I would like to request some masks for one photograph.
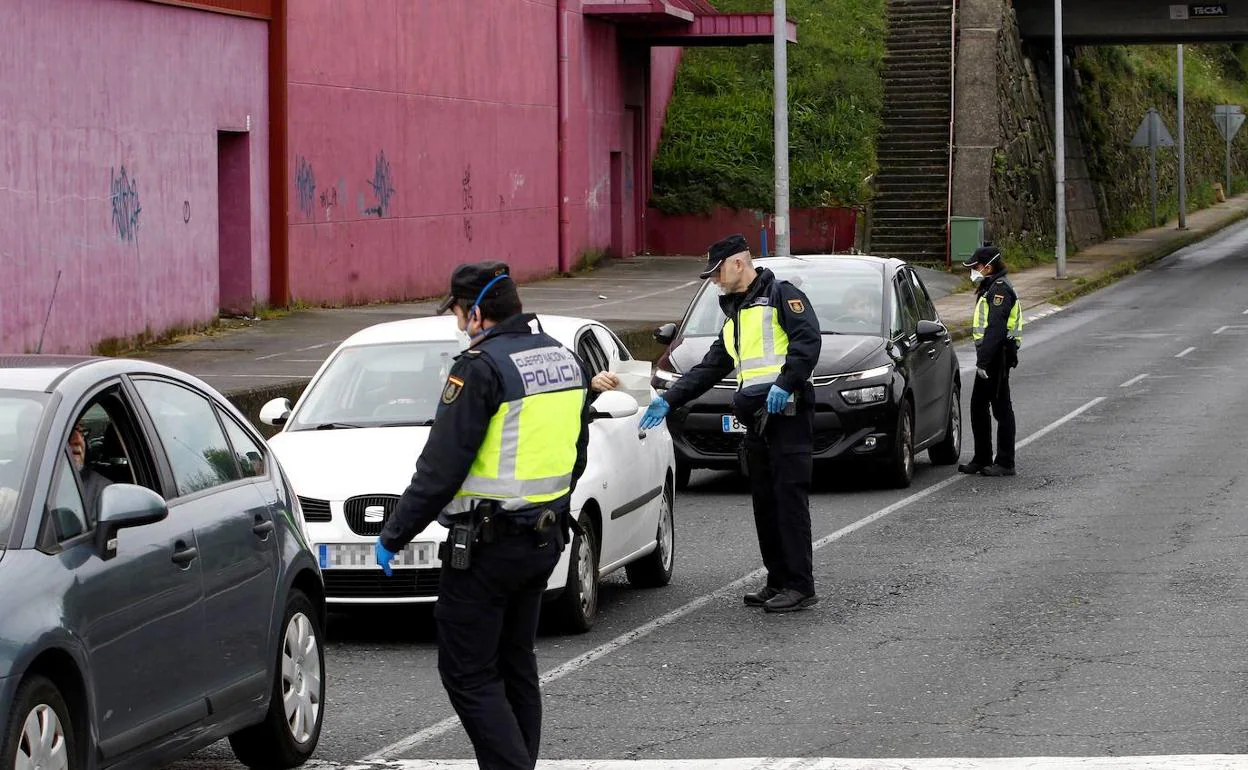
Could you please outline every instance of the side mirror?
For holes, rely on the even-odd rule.
[[[919,341],[933,341],[944,337],[947,333],[946,328],[941,324],[936,322],[925,320],[920,320],[917,325],[917,336]]]
[[[292,407],[288,398],[278,398],[269,401],[262,407],[259,414],[259,418],[262,423],[275,427],[279,427],[285,424],[289,418]]]
[[[639,410],[638,402],[631,394],[617,390],[612,390],[601,393],[592,403],[591,419],[612,418],[625,418],[635,415]]]
[[[116,555],[118,530],[125,528],[140,526],[161,521],[168,516],[167,503],[162,497],[146,487],[131,484],[115,483],[102,488],[99,499],[99,513],[96,524],[95,541],[97,552],[103,560],[108,560]]]
[[[675,339],[677,328],[676,323],[668,323],[659,327],[654,331],[653,336],[655,340],[664,345],[669,345]]]

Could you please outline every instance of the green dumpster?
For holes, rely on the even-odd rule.
[[[984,218],[978,217],[950,216],[950,239],[951,259],[955,264],[963,262],[970,258],[976,249],[983,245],[984,225]]]

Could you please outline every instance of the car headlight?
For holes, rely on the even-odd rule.
[[[848,403],[854,405],[859,405],[883,402],[886,398],[886,387],[883,385],[876,385],[867,387],[841,391],[842,398]]]
[[[870,369],[842,374],[811,376],[811,382],[816,387],[823,387],[881,377],[888,375],[894,368],[892,364],[887,364]]]
[[[661,389],[668,388],[680,378],[682,374],[660,368],[656,368],[653,377],[653,384],[656,389]]]

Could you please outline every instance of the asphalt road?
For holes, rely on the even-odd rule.
[[[726,474],[699,473],[677,501],[677,576],[669,588],[641,592],[615,576],[604,585],[597,628],[583,636],[542,635],[538,658],[547,678],[543,756],[553,759],[675,759],[745,757],[1092,757],[1195,754],[1248,754],[1248,648],[1242,640],[1248,596],[1248,482],[1243,480],[1248,437],[1248,226],[1241,225],[1029,326],[1013,386],[1019,425],[1019,476],[1010,479],[971,477],[921,462],[911,490],[880,491],[856,473],[822,472],[812,502],[820,603],[813,611],[778,617],[742,607],[740,595],[759,565],[745,487]],[[428,612],[397,611],[371,617],[335,617],[329,630],[327,719],[317,758],[333,768],[360,758],[467,758],[473,755],[439,684]],[[237,768],[222,743],[177,768]],[[969,402],[971,352],[959,349]]]

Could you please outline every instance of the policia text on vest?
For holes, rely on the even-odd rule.
[[[536,316],[517,314],[481,333],[452,367],[428,441],[417,462],[416,473],[384,527],[378,545],[395,553],[435,519],[452,531],[445,549],[435,611],[439,650],[438,665],[444,687],[471,740],[481,768],[534,768],[539,754],[542,707],[534,645],[543,592],[566,542],[570,520],[570,495],[585,466],[589,424],[588,375],[578,358],[547,334],[534,331]]]
[[[809,380],[821,350],[821,335],[816,315],[806,295],[790,283],[778,280],[770,270],[759,268],[744,292],[725,295],[719,300],[727,322],[701,363],[689,370],[661,396],[673,409],[700,396],[734,371],[739,388],[734,399],[734,413],[747,430],[743,446],[751,488],[754,516],[761,554],[768,573],[765,588],[744,597],[747,605],[782,612],[802,609],[815,603],[811,527],[808,498],[812,472],[814,409],[814,392]],[[793,397],[792,407],[769,414],[765,403],[774,385]]]

